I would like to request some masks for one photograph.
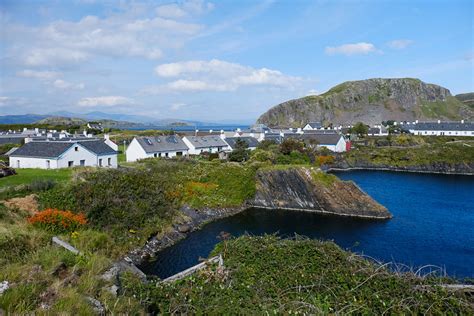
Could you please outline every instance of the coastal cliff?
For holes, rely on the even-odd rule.
[[[307,168],[290,168],[283,170],[261,170],[257,172],[256,179],[256,196],[251,204],[257,207],[261,207],[275,209],[288,209],[355,217],[383,219],[391,218],[392,216],[387,209],[375,201],[352,182],[340,181],[337,177]]]
[[[439,119],[444,120],[456,120],[474,118],[473,108],[468,103],[464,103],[452,96],[449,90],[440,86],[426,83],[414,78],[374,78],[372,79],[344,82],[319,95],[313,95],[287,101],[273,107],[259,117],[257,122],[272,126],[287,126],[300,127],[311,121],[320,121],[326,124],[353,124],[360,121],[370,125],[377,124],[385,120],[406,121]]]

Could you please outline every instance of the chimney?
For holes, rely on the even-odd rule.
[[[464,124],[464,120],[461,120],[461,124]]]
[[[107,142],[108,140],[109,142],[110,138],[109,134],[104,134],[104,138]]]
[[[85,129],[83,132],[83,135],[87,137],[87,131]]]
[[[415,124],[418,124],[419,121],[417,120],[416,119]]]
[[[442,121],[438,120],[438,124],[442,123],[440,122]]]
[[[214,132],[213,131],[211,128],[209,131],[210,134]]]
[[[25,128],[24,126],[23,131],[26,132],[27,130],[26,126]]]
[[[36,134],[39,133],[39,128],[35,128],[35,132]]]

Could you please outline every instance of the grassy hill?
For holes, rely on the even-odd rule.
[[[470,119],[474,118],[474,110],[451,95],[448,89],[432,84],[425,83],[418,79],[409,78],[385,79],[376,78],[342,83],[319,95],[309,96],[285,102],[271,108],[258,119],[258,123],[262,123],[272,126],[285,126],[300,127],[311,121],[319,121],[329,124],[353,124],[360,121],[370,125],[377,124],[387,120],[403,121],[428,120],[440,119],[445,120],[451,120]]]

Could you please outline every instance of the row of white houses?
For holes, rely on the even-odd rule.
[[[204,153],[227,153],[233,151],[239,139],[245,142],[250,150],[256,149],[260,141],[269,140],[280,143],[286,138],[292,138],[299,139],[308,143],[313,143],[320,147],[325,147],[334,152],[343,152],[348,149],[347,145],[348,143],[342,135],[334,132],[329,133],[301,133],[286,132],[273,133],[264,133],[263,137],[258,139],[243,132],[233,132],[231,137],[226,137],[226,133],[222,132],[219,134],[199,136],[185,136],[181,138],[177,135],[163,136],[135,137],[126,150],[126,158],[127,162],[133,162],[142,159],[157,157],[170,158],[179,156],[196,155]]]

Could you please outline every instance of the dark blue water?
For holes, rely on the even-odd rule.
[[[336,174],[342,179],[355,181],[361,188],[390,210],[395,218],[384,221],[373,221],[315,214],[293,211],[251,209],[237,215],[208,224],[202,230],[191,233],[187,238],[158,254],[156,260],[140,267],[147,273],[157,275],[162,278],[172,275],[197,263],[200,256],[205,258],[219,241],[217,237],[221,231],[229,232],[235,237],[247,232],[251,234],[277,233],[284,236],[293,236],[295,233],[313,238],[331,239],[344,248],[364,254],[385,262],[392,261],[404,264],[411,267],[420,267],[426,265],[434,265],[444,268],[449,275],[457,277],[474,277],[474,176],[433,175],[368,171],[355,171]]]

